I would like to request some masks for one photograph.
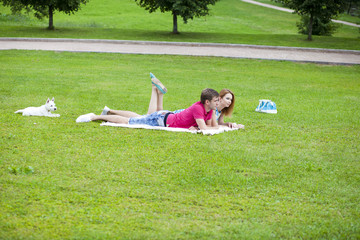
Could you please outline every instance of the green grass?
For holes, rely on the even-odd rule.
[[[236,0],[221,0],[211,9],[210,16],[195,19],[184,25],[179,18],[179,27],[180,35],[171,34],[172,28],[172,16],[168,13],[155,12],[151,14],[141,8],[133,1],[91,0],[82,10],[71,16],[59,13],[54,16],[55,31],[46,31],[47,20],[39,21],[32,17],[20,16],[16,17],[9,15],[9,9],[0,8],[0,37],[40,37],[63,38],[110,39],[135,40],[169,41],[204,42],[233,43],[303,47],[346,49],[360,50],[360,34],[358,28],[342,25],[333,37],[315,37],[313,42],[306,41],[306,36],[298,34],[296,24],[299,19],[297,15],[266,8]]]
[[[338,19],[341,20],[351,22],[351,23],[360,24],[360,17],[352,16],[348,14],[344,13],[342,15],[341,13]]]
[[[360,66],[339,66],[306,64],[287,62],[199,57],[134,55],[33,51],[0,51],[0,78],[1,82],[0,107],[1,141],[0,174],[0,239],[280,239],[356,239],[360,238],[359,203],[359,180],[360,87],[359,80]],[[200,92],[205,87],[232,89],[236,94],[236,104],[232,121],[247,125],[245,129],[212,136],[196,135],[185,133],[103,127],[96,123],[75,124],[76,116],[90,112],[100,113],[104,105],[117,109],[135,110],[140,113],[146,112],[150,91],[149,71],[164,81],[169,91],[165,97],[165,109],[175,109],[186,107],[198,100]],[[24,107],[42,105],[47,98],[55,96],[60,118],[23,117],[13,112]],[[261,114],[254,111],[260,99],[272,99],[279,109],[276,115]]]

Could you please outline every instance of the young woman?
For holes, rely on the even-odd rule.
[[[220,102],[218,107],[214,113],[215,114],[218,121],[218,124],[221,125],[227,126],[231,128],[244,128],[244,125],[228,122],[224,123],[224,116],[229,117],[232,115],[235,103],[235,97],[232,91],[228,89],[222,89],[220,92]]]
[[[224,123],[224,117],[231,117],[235,103],[235,97],[231,90],[227,89],[222,89],[220,93],[219,100],[219,104],[215,111],[213,111],[216,117],[217,123],[216,124],[233,128],[244,128],[244,125],[228,122]],[[163,111],[163,97],[167,90],[165,86],[151,73],[150,74],[152,85],[152,89],[150,101],[148,109],[147,115],[151,114],[155,112]],[[105,106],[101,114],[102,115],[116,115],[128,118],[141,117],[142,115],[131,111],[117,110],[113,110]],[[185,109],[178,109],[180,110],[173,111],[173,113],[179,113]]]

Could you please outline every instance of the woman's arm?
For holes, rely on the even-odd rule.
[[[226,122],[225,124],[224,121],[224,115],[222,112],[218,120],[218,122],[219,125],[223,125],[227,126]]]
[[[222,126],[226,126],[232,128],[244,128],[245,126],[241,124],[239,124],[228,122],[225,123],[224,120],[224,115],[222,112],[219,118],[218,123],[218,124]]]

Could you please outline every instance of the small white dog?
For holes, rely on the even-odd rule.
[[[56,110],[55,101],[53,96],[52,100],[48,99],[46,102],[46,104],[39,107],[30,107],[20,110],[19,110],[14,113],[22,113],[23,116],[39,116],[56,117],[60,117],[60,115],[58,114],[52,114],[51,112]]]

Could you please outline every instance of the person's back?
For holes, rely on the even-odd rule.
[[[204,106],[200,101],[195,103],[191,106],[183,111],[180,112],[175,114],[171,114],[167,117],[166,124],[168,127],[183,128],[189,128],[193,126],[197,126],[196,118],[197,119],[203,119],[206,123],[206,121],[211,119],[213,113],[213,109],[206,113],[206,111]]]

